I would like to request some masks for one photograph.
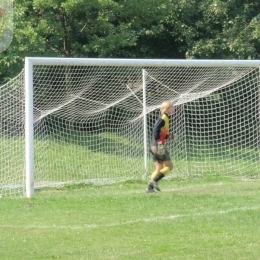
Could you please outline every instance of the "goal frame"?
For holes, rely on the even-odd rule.
[[[25,60],[25,151],[26,195],[27,199],[34,195],[34,151],[33,142],[34,138],[33,101],[33,71],[35,65],[46,65],[53,66],[57,65],[62,66],[128,66],[151,67],[161,66],[166,67],[260,67],[260,60],[205,60],[163,59],[121,59],[99,58],[70,58],[26,57]],[[144,131],[144,166],[147,170],[147,154],[146,117],[146,95],[143,95],[143,99]],[[145,73],[143,70],[143,91],[145,94]]]

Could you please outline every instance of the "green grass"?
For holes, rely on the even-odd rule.
[[[155,194],[145,194],[146,182],[140,181],[128,181],[123,183],[104,186],[84,185],[67,186],[60,189],[49,189],[37,190],[34,197],[30,199],[18,199],[4,198],[0,200],[0,245],[1,259],[121,259],[171,259],[182,260],[225,259],[234,260],[243,259],[258,260],[260,249],[260,183],[256,181],[219,177],[203,177],[179,181],[163,180],[159,183],[163,191]]]

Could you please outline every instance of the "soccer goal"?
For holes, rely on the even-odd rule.
[[[24,70],[14,79],[0,88],[0,149],[1,155],[0,196],[22,196],[26,192],[27,197],[33,196],[34,188],[56,187],[68,184],[83,183],[90,185],[99,185],[128,180],[144,180],[144,186],[154,168],[149,153],[149,145],[153,125],[159,114],[159,107],[164,100],[171,100],[175,106],[175,114],[170,117],[170,132],[179,135],[178,141],[166,143],[174,164],[174,168],[167,178],[190,178],[196,176],[216,175],[246,178],[258,178],[260,163],[259,145],[260,137],[260,88],[259,71],[260,61],[211,60],[96,59],[52,58],[26,58]]]

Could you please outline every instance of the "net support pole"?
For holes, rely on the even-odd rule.
[[[260,66],[258,69],[258,141],[257,139],[258,145],[258,150],[260,150]],[[260,152],[259,154],[259,160],[260,158]]]
[[[29,198],[33,196],[34,192],[34,174],[33,147],[34,132],[33,123],[33,65],[32,61],[28,58],[25,58],[25,157],[26,179],[26,197]]]
[[[143,138],[144,142],[144,164],[145,174],[146,174],[148,170],[147,157],[148,152],[147,145],[147,119],[146,112],[147,114],[146,99],[146,72],[143,68],[142,70],[142,76],[143,94],[143,116],[144,134]]]

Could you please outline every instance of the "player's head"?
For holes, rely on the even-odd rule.
[[[164,101],[161,105],[160,110],[161,114],[168,113],[166,114],[170,115],[174,113],[174,107],[172,102],[168,100],[166,101]]]

